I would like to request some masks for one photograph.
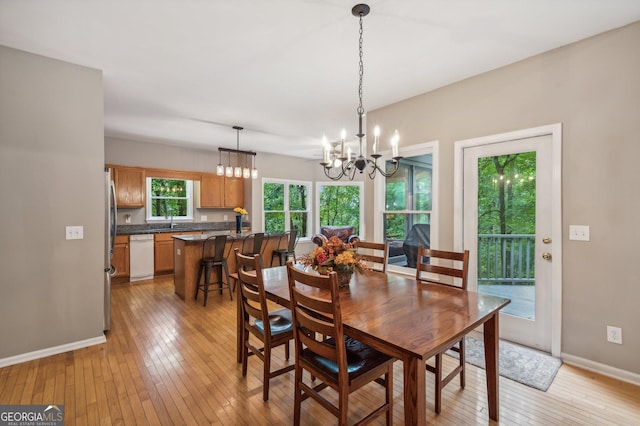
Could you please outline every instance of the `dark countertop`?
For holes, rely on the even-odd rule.
[[[117,225],[117,235],[151,234],[160,233],[171,233],[193,231],[210,231],[214,232],[219,231],[226,231],[235,230],[235,222],[198,222],[194,223],[174,223],[174,228],[170,228],[170,223],[156,223],[129,225]],[[250,226],[249,222],[243,222],[243,227],[248,227]]]
[[[181,235],[174,235],[171,237],[187,242],[200,242],[205,240],[209,237],[214,236],[227,235],[228,240],[242,239],[249,234],[239,234],[231,233],[228,231],[214,231],[210,232],[206,232],[201,234]]]

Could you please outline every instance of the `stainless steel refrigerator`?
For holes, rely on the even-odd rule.
[[[109,330],[111,325],[110,311],[111,297],[111,277],[116,273],[116,269],[111,263],[115,243],[117,224],[117,205],[115,195],[115,186],[111,176],[111,172],[109,168],[105,168],[105,204],[106,208],[105,221],[105,246],[104,271],[105,275],[104,292],[104,331]]]

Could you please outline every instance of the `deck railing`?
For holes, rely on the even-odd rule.
[[[517,284],[534,284],[535,278],[535,235],[519,234],[478,234],[478,284],[512,285]]]

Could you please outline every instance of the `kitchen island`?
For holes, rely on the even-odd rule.
[[[236,262],[233,254],[236,247],[242,251],[243,244],[248,234],[237,234],[226,231],[216,231],[193,235],[174,235],[174,279],[175,293],[183,300],[187,297],[194,298],[196,285],[204,241],[210,236],[227,235],[227,243],[225,250],[230,274],[236,272]],[[272,254],[274,250],[278,248],[281,238],[281,234],[265,234],[261,252],[264,266],[270,267]],[[207,256],[213,256],[213,243],[207,245]],[[253,247],[253,242],[251,237],[246,243],[246,247]],[[213,275],[210,282],[216,282],[219,278]],[[283,239],[282,248],[286,247],[287,242]],[[218,274],[214,269],[212,275]],[[275,267],[279,262],[275,261]]]

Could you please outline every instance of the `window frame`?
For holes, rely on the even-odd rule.
[[[194,184],[193,180],[179,178],[147,176],[145,180],[145,192],[146,190],[145,210],[146,222],[169,222],[173,219],[173,222],[189,222],[193,221],[194,215]],[[187,216],[173,216],[173,218],[161,216],[152,216],[152,200],[159,197],[152,198],[151,194],[152,188],[152,179],[179,180],[185,181],[186,192],[185,197],[179,197],[181,198],[185,198],[187,202]]]
[[[432,247],[440,247],[439,240],[439,168],[439,141],[431,141],[410,146],[402,149],[402,153],[403,157],[410,157],[432,154],[432,201],[430,213],[430,239]],[[386,210],[385,202],[386,178],[378,175],[374,181],[374,215],[373,219],[374,227],[374,241],[385,241],[383,215]],[[415,269],[389,265],[388,271],[415,276]],[[382,157],[380,159],[383,163],[391,159],[391,151],[386,151],[381,153]],[[393,211],[396,213],[405,213],[408,211]]]
[[[283,198],[285,220],[284,229],[285,232],[290,230],[291,213],[306,212],[307,216],[307,229],[306,231],[307,237],[300,237],[301,241],[311,240],[312,236],[312,227],[313,219],[312,215],[313,209],[313,199],[312,182],[308,181],[285,179],[269,178],[263,177],[261,185],[261,201],[262,207],[261,224],[262,228],[266,233],[265,222],[266,224],[265,217],[266,213],[279,212],[282,210],[265,210],[264,195],[264,188],[265,184],[280,184],[284,185],[284,200]],[[306,186],[308,195],[307,210],[289,210],[289,185],[301,185]]]
[[[364,186],[364,182],[360,181],[316,181],[315,202],[315,207],[316,217],[314,222],[315,226],[315,233],[320,233],[320,186],[355,186],[359,187],[359,231],[358,233],[361,238],[364,238],[365,232],[365,222],[364,213],[365,215],[364,207],[365,203]]]

